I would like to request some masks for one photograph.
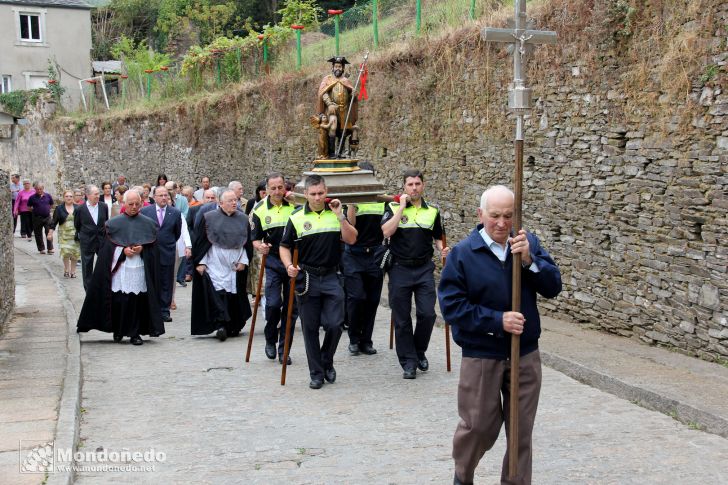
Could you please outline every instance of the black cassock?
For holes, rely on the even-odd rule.
[[[164,334],[165,330],[157,297],[158,283],[158,251],[156,243],[156,227],[152,220],[140,214],[133,217],[123,214],[107,221],[107,236],[100,249],[90,284],[77,322],[77,332],[86,332],[90,330],[98,330],[126,337],[141,335],[158,336]],[[147,292],[138,294],[117,292],[112,292],[112,275],[126,259],[123,249],[114,268],[111,268],[116,247],[126,247],[141,244],[143,248],[140,256],[144,264],[145,277]]]
[[[248,231],[248,221],[244,213],[237,211],[230,217],[221,208],[203,214],[195,228],[195,235],[192,248],[193,280],[191,314],[191,335],[207,335],[216,331],[224,326],[229,336],[235,336],[239,334],[252,314],[246,291],[247,275],[248,268],[242,271],[236,272],[236,294],[216,290],[207,271],[201,276],[196,268],[212,246],[213,242],[223,247],[232,247],[239,244],[240,238],[247,243]]]

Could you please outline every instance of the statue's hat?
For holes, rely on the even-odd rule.
[[[350,64],[344,56],[334,56],[336,57],[332,57],[326,62],[329,62],[333,64],[338,63],[342,64],[342,66],[344,66],[348,64]]]

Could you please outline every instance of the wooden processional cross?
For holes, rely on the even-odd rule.
[[[524,113],[532,108],[532,91],[526,85],[524,65],[529,46],[536,44],[555,44],[557,40],[557,32],[532,30],[528,26],[526,11],[526,0],[514,0],[515,20],[513,28],[484,28],[481,33],[486,42],[512,43],[514,74],[513,82],[509,88],[509,108],[516,116],[515,145],[515,172],[513,181],[515,198],[513,220],[515,234],[522,228],[522,195],[524,132]],[[508,450],[509,462],[508,477],[515,480],[518,468],[518,420],[520,347],[520,336],[511,335],[510,409]],[[513,259],[512,284],[512,310],[520,313],[521,299],[521,254],[516,254]]]

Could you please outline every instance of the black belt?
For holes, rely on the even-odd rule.
[[[337,272],[338,266],[327,267],[311,266],[305,264],[301,264],[300,266],[302,270],[307,272],[316,276],[322,276]]]
[[[372,246],[371,247],[357,246],[345,245],[345,251],[354,254],[372,254],[377,250],[382,247],[381,243],[380,245]]]
[[[394,260],[395,263],[406,267],[415,267],[422,266],[432,259],[430,258],[405,258],[395,257]]]

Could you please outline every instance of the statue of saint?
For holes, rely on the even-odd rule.
[[[354,157],[358,148],[358,101],[354,92],[354,87],[349,79],[344,74],[345,66],[350,63],[342,55],[328,60],[332,65],[332,74],[328,75],[322,80],[318,90],[316,105],[317,118],[324,122],[319,125],[319,129],[326,129],[328,134],[328,140],[323,136],[319,136],[319,155],[326,153],[328,158],[339,158],[341,154],[337,152],[342,139],[348,139],[348,154],[350,158]],[[327,141],[326,147],[321,146],[323,141]],[[348,112],[351,104],[351,113]]]

